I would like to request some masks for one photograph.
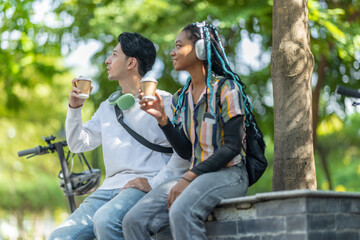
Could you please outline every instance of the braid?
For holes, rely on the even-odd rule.
[[[174,116],[171,123],[175,125],[177,121],[178,114],[186,109],[186,107],[184,105],[184,94],[189,87],[191,80],[191,79],[189,76],[188,78],[185,85],[181,90],[181,92],[178,99],[175,111]]]
[[[208,68],[206,80],[206,84],[210,91],[210,103],[212,102],[213,96],[213,89],[210,84],[212,68],[212,64],[211,57],[212,56],[211,51],[211,40],[209,31],[207,27],[205,25],[204,30],[204,31],[206,35],[206,40],[207,60]],[[210,104],[210,112],[214,117],[215,120],[216,118],[212,104]]]
[[[212,42],[212,48],[214,55],[213,60],[215,73],[231,78],[238,86],[240,90],[244,103],[245,107],[245,125],[252,128],[258,136],[262,137],[261,131],[259,129],[256,123],[252,113],[253,107],[244,91],[246,85],[241,81],[239,76],[231,70],[230,65],[226,56],[225,51],[218,33],[215,27],[209,24],[207,24],[213,32],[214,38]]]

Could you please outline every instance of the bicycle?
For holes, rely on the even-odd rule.
[[[57,138],[53,135],[49,136],[42,139],[47,143],[47,146],[38,146],[34,148],[30,149],[23,150],[18,152],[19,157],[30,155],[27,158],[33,157],[37,155],[42,155],[50,153],[54,153],[56,150],[61,166],[61,170],[58,176],[61,180],[60,181],[60,186],[66,195],[68,199],[71,213],[76,210],[76,206],[74,196],[84,195],[95,190],[98,186],[100,182],[101,174],[101,170],[91,168],[85,157],[84,153],[73,153],[69,150],[67,155],[65,159],[64,147],[68,146],[67,145],[67,141],[62,141],[51,143]],[[81,163],[83,160],[89,169],[79,173],[69,173],[68,166],[70,156],[74,157],[76,154]]]

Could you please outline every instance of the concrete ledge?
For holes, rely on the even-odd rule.
[[[242,197],[227,199],[220,202],[219,206],[224,205],[243,203],[255,203],[268,200],[287,199],[291,198],[308,197],[332,198],[360,198],[360,193],[348,192],[323,191],[321,190],[314,191],[306,189],[302,190],[297,190],[283,191],[273,192],[261,193],[251,196]]]
[[[260,193],[255,195],[223,200],[212,212],[208,217],[206,221],[206,226],[208,239],[215,240],[230,240],[234,239],[247,240],[283,240],[330,240],[334,239],[339,240],[360,240],[360,193],[353,193],[329,191],[293,190],[291,191],[284,191],[264,193]],[[171,240],[170,230],[168,228],[163,231],[156,234],[156,240]]]

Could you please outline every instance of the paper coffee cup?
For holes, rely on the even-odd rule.
[[[78,87],[81,91],[81,93],[77,96],[82,99],[87,99],[89,97],[91,86],[91,78],[82,76],[81,76],[76,79],[78,79],[77,84],[77,89]]]
[[[140,85],[141,89],[144,94],[143,99],[154,100],[156,99],[155,94],[157,86],[157,82],[158,83],[156,79],[152,77],[145,77],[140,81]]]

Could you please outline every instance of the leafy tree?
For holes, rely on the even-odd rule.
[[[359,113],[354,113],[347,117],[344,121],[335,114],[331,114],[325,117],[317,129],[318,133],[318,159],[320,160],[318,164],[324,164],[323,161],[329,161],[328,165],[327,172],[324,169],[318,170],[319,180],[319,186],[324,189],[328,189],[340,191],[360,191],[359,185],[357,183],[356,179],[358,179],[360,175],[360,153],[359,149],[360,143],[360,139],[359,135],[360,115]]]
[[[359,32],[360,14],[359,10],[360,1],[309,1],[309,17],[311,29],[311,48],[315,58],[316,63],[313,78],[313,125],[314,129],[334,113],[344,119],[346,115],[345,105],[335,95],[335,90],[337,85],[345,85],[355,89],[360,88],[360,73],[359,69],[360,51],[360,37]],[[327,154],[323,154],[322,143],[318,140],[317,131],[313,131],[314,147],[320,157],[321,163],[318,167],[321,167],[325,173],[329,187],[331,190],[333,185],[331,179]]]
[[[1,1],[0,8],[0,59],[1,63],[0,70],[0,121],[0,184],[0,219],[10,213],[16,216],[20,233],[20,238],[24,238],[23,221],[25,217],[30,217],[34,214],[41,214],[46,211],[65,207],[66,199],[59,187],[57,178],[60,168],[59,161],[56,156],[51,154],[28,159],[18,157],[17,152],[24,149],[33,148],[38,145],[45,145],[40,136],[58,135],[58,140],[63,140],[61,133],[64,123],[71,76],[64,64],[59,35],[63,26],[55,20],[37,22],[33,9],[39,3],[34,1]],[[92,109],[91,104],[88,111]]]

